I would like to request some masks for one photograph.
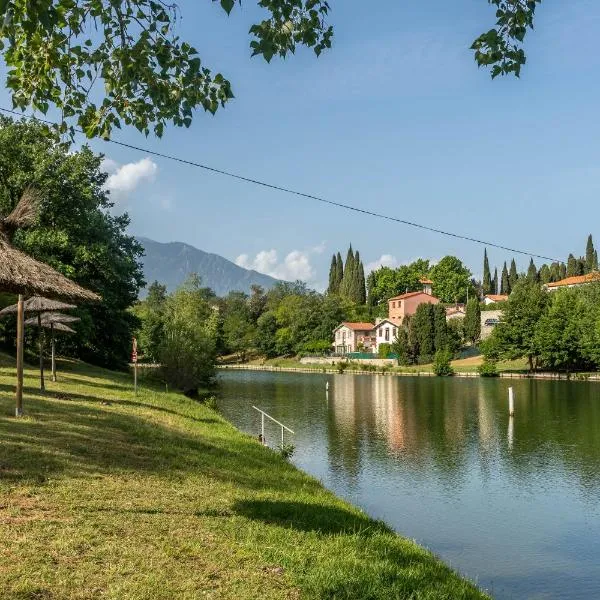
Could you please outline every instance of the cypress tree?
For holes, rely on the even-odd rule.
[[[357,300],[360,305],[366,304],[366,286],[364,270],[364,264],[360,260],[358,271],[358,293]]]
[[[531,258],[526,277],[528,281],[532,282],[536,282],[538,279],[538,272],[534,262],[532,258]]]
[[[539,279],[540,283],[545,284],[549,283],[551,280],[551,273],[550,269],[547,264],[543,264],[539,272]]]
[[[337,293],[340,293],[343,277],[344,271],[344,267],[342,258],[340,253],[338,251],[336,258],[337,267],[336,270],[336,285]]]
[[[559,268],[560,280],[562,280],[566,278],[567,276],[567,266],[564,264],[566,263],[560,263]]]
[[[501,278],[501,286],[500,293],[504,295],[510,294],[510,288],[509,275],[506,260],[503,266]]]
[[[338,294],[337,279],[337,259],[335,253],[332,258],[329,274],[329,284],[327,292],[329,294]]]
[[[516,263],[514,259],[512,259],[509,274],[509,278],[510,290],[512,291],[514,288],[519,278],[517,270]]]
[[[350,297],[352,301],[358,304],[364,304],[364,291],[361,294],[361,264],[360,255],[358,251],[356,251],[354,259],[354,264],[353,268],[354,270],[351,287],[351,292]],[[364,269],[363,271],[362,288],[364,289]]]
[[[340,287],[340,294],[344,297],[349,299],[351,298],[353,277],[354,277],[354,253],[350,244],[350,246],[347,255],[345,264],[343,268],[343,276],[342,283]]]
[[[449,345],[448,340],[448,333],[447,328],[446,313],[445,308],[440,304],[433,305],[434,338],[434,346],[435,352],[447,349]]]
[[[580,275],[584,275],[585,273],[585,257],[580,257],[577,262],[578,264],[577,274]]]
[[[577,259],[575,258],[573,254],[569,254],[567,263],[566,272],[566,277],[570,277],[578,275],[578,270],[579,268]]]
[[[497,268],[495,268],[494,277],[492,280],[492,287],[491,285],[492,292],[490,293],[494,294],[498,294],[498,273]]]
[[[591,273],[594,269],[594,260],[595,250],[593,242],[592,235],[590,234],[587,240],[585,262],[585,273]]]
[[[560,266],[558,262],[553,262],[550,268],[550,282],[555,282],[560,280],[561,278]]]
[[[375,290],[377,283],[375,271],[372,271],[369,275],[367,279],[366,285],[367,297],[367,303],[369,307],[374,307],[377,303],[377,299],[375,296]]]
[[[593,271],[598,271],[598,255],[597,250],[594,250],[593,265]]]
[[[479,340],[481,333],[481,309],[477,299],[470,299],[467,304],[465,317],[464,320],[464,337],[474,345]]]
[[[487,249],[484,249],[483,277],[482,284],[482,290],[484,296],[496,292],[492,292],[492,283],[490,271],[489,262],[487,254]]]
[[[428,362],[433,358],[435,343],[433,309],[433,305],[424,302],[417,307],[413,320],[413,325],[415,329],[415,334],[419,349],[419,355],[421,362]]]

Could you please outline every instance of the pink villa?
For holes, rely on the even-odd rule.
[[[402,324],[405,317],[414,315],[419,305],[424,303],[437,304],[441,301],[432,294],[432,286],[433,282],[427,279],[421,279],[420,282],[423,286],[423,291],[411,292],[407,293],[391,298],[388,303],[388,317],[390,321],[398,325]]]

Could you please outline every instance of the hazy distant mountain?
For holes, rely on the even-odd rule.
[[[142,259],[144,270],[145,279],[148,284],[156,281],[167,286],[169,292],[174,291],[192,273],[196,273],[201,277],[203,286],[207,286],[214,290],[217,295],[223,296],[232,291],[241,291],[249,293],[251,285],[256,284],[268,289],[272,287],[278,280],[255,271],[242,268],[221,256],[205,252],[187,244],[178,242],[166,243],[161,243],[145,238],[136,238],[144,246],[145,255]],[[145,297],[145,289],[139,294]]]

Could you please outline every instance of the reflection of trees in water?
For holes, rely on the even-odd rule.
[[[332,468],[354,480],[367,460],[375,464],[393,459],[402,463],[402,469],[419,476],[437,476],[439,483],[456,488],[463,484],[470,468],[477,465],[484,480],[488,480],[499,470],[505,470],[528,486],[544,475],[551,477],[560,468],[575,474],[584,491],[590,492],[600,487],[600,385],[569,382],[474,380],[341,375],[336,377],[330,395],[330,407],[328,444]],[[509,425],[507,390],[509,385],[515,387],[517,413],[512,424],[513,445],[509,447]]]

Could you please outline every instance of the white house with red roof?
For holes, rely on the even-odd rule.
[[[334,330],[334,341],[333,345],[335,353],[342,354],[363,351],[368,352],[372,352],[376,346],[376,341],[374,333],[375,324],[366,322],[344,322]]]
[[[508,301],[509,297],[508,295],[500,294],[501,295],[492,294],[484,295],[483,302],[486,306],[487,305],[505,302]]]
[[[555,282],[550,282],[545,286],[548,291],[556,291],[557,289],[579,287],[588,284],[600,281],[600,272],[592,272],[587,274],[579,276],[574,276]]]

